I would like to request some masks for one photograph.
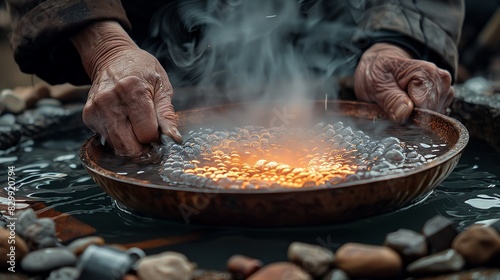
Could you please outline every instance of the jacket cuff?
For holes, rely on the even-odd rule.
[[[89,84],[90,80],[83,67],[80,56],[69,38],[80,30],[93,22],[110,20],[119,22],[126,30],[130,31],[131,27],[124,10],[119,0],[104,0],[96,1],[86,0],[82,1],[72,0],[49,0],[40,4],[23,16],[18,22],[11,35],[10,42],[14,52],[14,57],[21,70],[26,73],[35,74],[47,82],[54,84],[69,82],[75,84]]]

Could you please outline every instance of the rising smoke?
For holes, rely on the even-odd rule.
[[[174,88],[185,87],[194,87],[200,92],[210,94],[222,91],[231,102],[260,99],[264,100],[282,98],[289,100],[309,99],[324,95],[334,96],[338,90],[336,78],[346,74],[351,74],[354,66],[346,64],[346,60],[339,48],[340,43],[351,35],[353,29],[328,20],[329,9],[322,3],[328,1],[256,0],[204,0],[182,0],[168,5],[158,11],[152,22],[150,38],[146,43],[145,48],[156,56],[166,68]]]

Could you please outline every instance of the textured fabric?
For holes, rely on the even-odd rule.
[[[49,0],[45,1],[21,0],[6,0],[13,22],[13,32],[11,38],[11,43],[16,60],[23,72],[35,74],[51,83],[70,82],[76,84],[89,83],[88,78],[82,67],[78,54],[69,39],[71,35],[92,22],[106,20],[117,20],[127,31],[131,31],[130,21],[134,27],[131,34],[141,41],[147,38],[145,46],[154,54],[160,48],[164,47],[165,35],[158,35],[158,28],[163,28],[165,22],[161,22],[161,5],[175,5],[175,3],[185,3],[189,1],[155,1],[123,0],[123,4],[118,0]],[[327,21],[342,23],[348,32],[331,32],[337,36],[338,48],[345,60],[348,71],[352,72],[363,51],[378,42],[389,42],[402,46],[412,53],[415,58],[428,60],[456,75],[458,56],[457,47],[464,15],[464,0],[325,0],[321,1],[301,0],[303,11],[308,17],[313,18],[319,14]],[[194,34],[184,34],[178,30],[181,24],[174,23],[174,26],[166,29],[177,31],[166,36],[181,36],[169,42],[181,42]],[[144,36],[151,20],[158,23],[150,29],[148,36]],[[170,65],[164,62],[168,74]],[[208,1],[199,0],[202,6]],[[234,1],[218,1],[230,3]]]

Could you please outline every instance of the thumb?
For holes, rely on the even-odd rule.
[[[410,116],[414,108],[414,104],[405,91],[400,88],[395,81],[388,84],[382,94],[376,97],[377,98],[376,102],[383,108],[390,119],[396,122],[401,123],[407,120]]]

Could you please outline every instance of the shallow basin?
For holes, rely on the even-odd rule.
[[[95,135],[85,142],[80,151],[81,161],[93,180],[121,205],[134,212],[144,215],[193,223],[210,225],[256,227],[271,227],[321,225],[350,221],[391,211],[419,201],[428,194],[449,175],[456,165],[469,139],[468,131],[459,121],[425,109],[415,109],[406,126],[414,126],[441,139],[446,145],[446,150],[434,159],[422,165],[400,173],[342,183],[332,187],[324,186],[315,188],[250,190],[206,189],[175,185],[123,175],[102,165],[103,161],[115,160],[123,161],[102,145]],[[325,121],[338,120],[348,121],[365,120],[373,127],[387,125],[387,119],[379,107],[373,104],[345,101],[331,101],[326,104],[322,102],[315,103],[317,117]],[[225,119],[233,112],[242,112],[246,104],[234,104],[193,110],[179,111],[178,115],[181,131]],[[259,110],[258,115],[260,124],[264,119],[268,123],[281,119],[274,106],[270,105],[266,110]]]

